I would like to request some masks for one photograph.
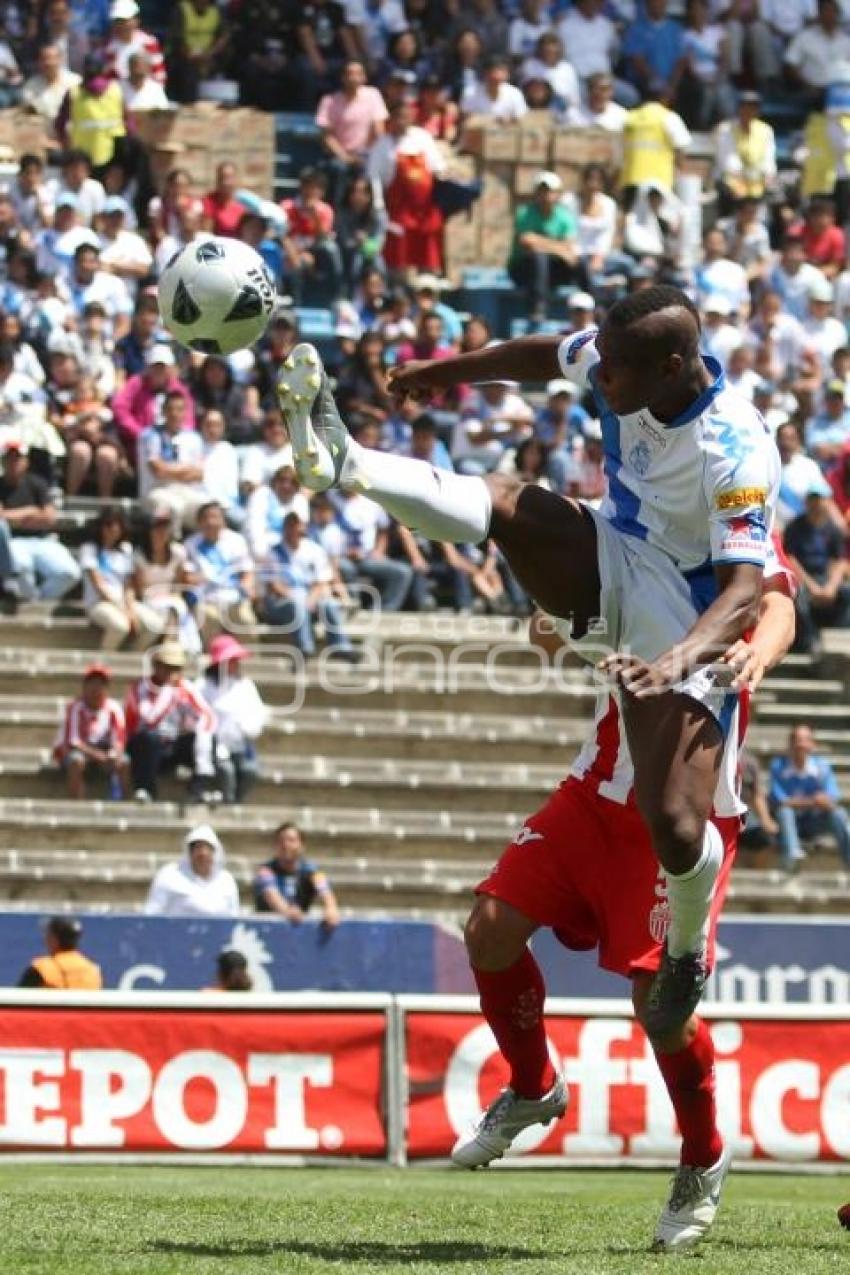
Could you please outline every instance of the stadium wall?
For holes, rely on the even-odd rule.
[[[331,935],[315,921],[296,927],[257,917],[195,921],[116,914],[82,914],[85,951],[102,966],[106,986],[118,990],[194,990],[211,983],[217,954],[224,948],[236,948],[246,955],[255,992],[296,991],[309,987],[320,991],[461,994],[474,991],[458,927],[426,921],[348,920]],[[850,920],[846,918],[765,918],[737,916],[725,918],[720,927],[717,968],[709,986],[707,1001],[727,1006],[750,1002],[779,1006],[786,1004],[850,1004]],[[595,953],[567,953],[547,930],[535,937],[534,946],[551,995],[615,999],[623,996],[623,980],[597,968]],[[42,914],[35,912],[0,912],[0,985],[16,986],[23,968],[40,947]]]
[[[504,1064],[472,998],[299,994],[63,993],[14,990],[0,995],[0,1144],[7,1154],[113,1158],[258,1157],[272,1163],[358,1160],[380,1164],[445,1159],[454,1141],[505,1083]],[[718,1097],[721,1126],[738,1162],[754,1166],[837,1167],[850,1162],[850,1021],[846,1007],[766,1006],[742,1006],[734,1016],[714,1006],[706,1010],[718,1054]],[[510,1156],[510,1164],[653,1165],[675,1160],[678,1148],[673,1112],[647,1042],[624,1002],[554,1000],[548,1005],[549,1047],[571,1086],[572,1100],[564,1121],[525,1131]]]

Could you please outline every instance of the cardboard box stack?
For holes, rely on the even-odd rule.
[[[450,219],[445,239],[446,275],[456,283],[463,269],[470,266],[505,266],[510,250],[514,215],[517,205],[531,196],[534,176],[544,168],[557,172],[569,192],[577,189],[583,167],[590,162],[601,162],[615,178],[619,158],[616,138],[602,130],[568,130],[555,126],[547,114],[531,113],[518,125],[494,125],[485,120],[468,122],[462,139],[463,155],[454,163],[465,162],[467,175],[477,175],[483,182],[482,194],[469,215],[462,214]],[[451,176],[461,175],[453,170]]]

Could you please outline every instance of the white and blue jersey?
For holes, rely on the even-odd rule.
[[[726,385],[720,365],[710,357],[704,360],[715,380],[681,416],[672,422],[659,422],[647,408],[622,416],[615,415],[594,383],[595,329],[567,337],[559,349],[559,360],[565,376],[591,385],[601,418],[608,492],[599,511],[616,529],[662,550],[686,578],[708,573],[714,565],[750,562],[764,566],[778,488],[780,465],[778,452],[761,416],[748,400]]]

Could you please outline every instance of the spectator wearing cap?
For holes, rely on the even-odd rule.
[[[715,132],[715,172],[716,178],[727,201],[739,200],[747,196],[760,201],[775,186],[777,172],[774,128],[759,116],[761,98],[758,92],[747,90],[739,94],[737,116],[720,121]]]
[[[570,110],[565,117],[565,123],[576,128],[598,128],[606,132],[618,135],[622,133],[628,112],[625,108],[614,101],[614,81],[612,76],[602,73],[596,73],[589,78],[586,87],[586,100]]]
[[[284,267],[288,287],[299,304],[302,300],[306,289],[319,284],[325,285],[335,301],[339,293],[342,281],[342,263],[339,249],[334,234],[334,209],[325,199],[327,184],[324,174],[315,169],[304,169],[299,178],[299,193],[295,198],[284,200],[281,206],[287,221],[287,229],[283,242],[285,262]]]
[[[158,613],[163,634],[179,640],[184,650],[190,654],[198,654],[201,649],[201,642],[194,616],[188,604],[188,588],[194,578],[189,566],[185,546],[174,536],[174,521],[170,508],[157,507],[142,521],[138,545],[133,557],[133,586],[136,596],[142,599],[146,607]]]
[[[303,922],[314,903],[318,903],[322,912],[322,923],[329,929],[335,929],[340,923],[339,907],[326,875],[314,861],[305,858],[302,834],[296,824],[288,821],[280,825],[275,833],[275,855],[258,868],[253,883],[256,912],[276,914],[296,925]]]
[[[346,631],[340,607],[333,593],[334,574],[330,560],[320,544],[308,538],[306,519],[295,512],[289,512],[283,520],[282,532],[263,559],[262,572],[264,595],[261,607],[263,621],[282,631],[303,655],[310,656],[316,652],[315,621],[323,625],[329,651],[338,658],[354,661],[356,655]]]
[[[846,812],[840,803],[838,786],[831,764],[816,751],[816,741],[811,726],[799,724],[791,729],[787,756],[775,758],[771,763],[769,799],[779,825],[779,841],[783,864],[790,871],[797,870],[806,857],[800,839],[816,838],[826,833],[834,837],[845,866],[850,866],[850,826]]]
[[[153,111],[163,111],[172,109],[173,105],[170,101],[163,86],[151,73],[152,62],[147,52],[138,51],[128,59],[128,78],[120,84],[126,113],[132,119],[139,115]]]
[[[144,910],[147,915],[190,918],[233,917],[239,915],[239,894],[235,879],[227,868],[224,847],[210,824],[198,824],[186,834],[180,859],[163,865],[157,872],[150,886]]]
[[[437,73],[432,72],[420,77],[416,112],[416,124],[421,127],[437,140],[452,144],[456,142],[458,133],[459,111],[457,105],[449,100],[447,87]]]
[[[27,78],[22,89],[22,102],[25,107],[40,117],[51,130],[62,103],[69,91],[80,84],[81,77],[65,65],[61,50],[56,44],[43,44],[38,51],[36,72]]]
[[[578,229],[576,215],[561,202],[563,184],[556,173],[543,171],[535,177],[533,201],[520,206],[515,214],[513,243],[508,264],[509,272],[516,285],[528,289],[531,319],[538,322],[545,317],[548,297],[556,286],[583,281],[584,273],[578,254]]]
[[[595,325],[596,303],[591,293],[583,291],[577,291],[570,294],[567,302],[568,322],[568,333],[577,333]]]
[[[441,300],[441,294],[448,285],[436,275],[422,272],[413,279],[413,291],[415,302],[414,317],[418,323],[425,315],[432,314],[439,316],[442,324],[442,338],[446,345],[450,347],[459,345],[463,330],[461,318],[455,309]]]
[[[123,709],[118,701],[110,697],[111,670],[103,663],[94,663],[84,670],[80,696],[70,701],[66,707],[63,725],[53,748],[53,757],[65,773],[68,795],[71,800],[83,800],[86,796],[86,780],[101,775],[106,775],[110,797],[121,801],[129,790],[129,772],[126,754],[126,731]]]
[[[186,652],[178,641],[168,639],[150,653],[150,672],[133,683],[128,690],[124,707],[133,788],[136,800],[146,802],[157,796],[159,775],[181,765],[191,768],[190,794],[202,797],[215,789],[215,715],[201,694],[184,675],[187,662]]]
[[[574,447],[580,442],[590,417],[580,403],[581,391],[573,381],[559,378],[547,382],[546,390],[546,405],[537,411],[533,433],[549,450],[548,466],[553,489],[560,492],[564,489]]]
[[[105,46],[105,72],[109,78],[123,82],[129,80],[129,60],[137,52],[146,53],[151,63],[151,74],[161,84],[165,85],[166,71],[162,48],[156,36],[141,29],[139,20],[140,9],[135,0],[114,0],[109,9],[110,28],[109,37]]]
[[[730,320],[731,312],[731,303],[726,296],[718,293],[708,296],[703,307],[703,320],[701,338],[701,349],[703,353],[717,360],[722,369],[726,369],[733,352],[743,344],[744,337],[739,327]]]
[[[485,61],[481,80],[467,87],[461,95],[459,106],[462,116],[488,119],[498,123],[513,123],[525,116],[528,109],[522,91],[510,82],[510,62],[504,55],[494,54]]]
[[[53,990],[96,991],[102,989],[103,981],[100,967],[78,950],[84,933],[82,924],[73,917],[57,916],[50,919],[44,929],[45,954],[35,958],[22,974],[18,986],[24,988],[40,988]]]
[[[127,221],[131,210],[126,200],[121,195],[109,195],[105,201],[103,211],[103,226],[100,236],[100,263],[103,268],[123,280],[131,296],[135,296],[140,282],[151,274],[153,266],[153,257],[146,241],[140,234],[127,228]]]
[[[793,37],[784,54],[784,63],[792,82],[808,95],[811,101],[831,83],[836,65],[850,61],[850,36],[841,28],[842,12],[837,0],[818,0],[816,21],[799,32]]]
[[[178,522],[188,529],[193,526],[199,507],[209,499],[203,484],[204,471],[203,440],[195,430],[186,428],[187,405],[185,395],[170,388],[165,390],[161,422],[143,430],[138,440],[138,466],[139,496],[150,507],[168,507]]]
[[[364,174],[353,172],[346,186],[336,220],[336,237],[342,259],[343,273],[347,285],[352,292],[367,268],[374,268],[382,272],[384,268],[382,254],[386,233],[386,211],[376,206],[373,185]]]
[[[806,449],[828,475],[850,444],[850,408],[847,404],[844,381],[833,379],[826,384],[822,410],[806,422],[805,437]]]
[[[56,134],[63,145],[72,148],[72,152],[84,155],[92,171],[100,176],[115,157],[120,144],[126,139],[127,131],[123,98],[120,87],[107,73],[102,58],[97,54],[86,54],[81,82],[69,89],[59,109],[55,122]]]
[[[213,0],[186,0],[175,8],[169,34],[169,82],[174,99],[182,103],[192,103],[197,100],[201,82],[219,77],[225,69],[230,33],[222,13]]]
[[[402,272],[410,268],[436,273],[442,273],[442,250],[443,216],[434,198],[434,185],[445,169],[445,161],[430,133],[415,125],[415,107],[411,101],[405,100],[391,110],[385,134],[379,138],[370,150],[367,162],[367,173],[376,190],[381,192],[388,218],[384,255],[388,270]]]
[[[809,291],[808,312],[803,322],[803,326],[808,342],[817,355],[819,361],[821,374],[826,377],[830,375],[833,359],[836,351],[844,347],[847,341],[847,331],[845,325],[834,315],[834,303],[835,289],[829,279],[821,278],[813,282]]]
[[[11,556],[17,581],[16,590],[21,598],[57,601],[72,589],[80,579],[79,567],[67,548],[54,535],[58,513],[50,498],[46,481],[41,477],[29,471],[29,449],[22,441],[7,441],[3,455],[3,469],[0,478],[0,517],[11,534]]]
[[[239,184],[237,166],[229,161],[222,161],[216,166],[214,186],[203,199],[203,229],[216,235],[235,237],[245,211],[245,205],[236,197]]]
[[[253,680],[244,673],[243,666],[251,654],[238,640],[228,634],[220,634],[210,642],[207,664],[201,688],[205,700],[212,708],[216,717],[216,761],[224,799],[228,803],[243,803],[259,774],[256,744],[268,723],[269,713]]]
[[[144,370],[130,377],[114,397],[112,407],[121,439],[131,457],[135,459],[138,441],[144,431],[159,427],[164,423],[163,406],[164,396],[174,393],[185,400],[183,427],[191,431],[195,426],[194,405],[190,393],[177,374],[175,358],[170,346],[156,342],[146,352]],[[154,484],[149,480],[156,476],[152,473],[143,478],[140,470],[140,485],[147,484],[144,495]]]
[[[193,591],[196,597],[196,614],[201,633],[207,642],[220,631],[234,628],[244,630],[252,628],[256,622],[252,604],[256,591],[254,567],[247,542],[241,534],[227,528],[223,507],[217,501],[206,501],[197,512],[197,531],[185,541],[189,562],[194,575]]]
[[[67,284],[73,313],[81,320],[87,306],[95,302],[101,305],[109,322],[110,340],[117,341],[129,331],[133,305],[133,300],[124,280],[116,274],[101,268],[99,245],[83,242],[75,249],[72,269]]]
[[[385,103],[378,89],[368,84],[365,65],[359,58],[353,58],[344,63],[339,90],[321,97],[316,115],[316,122],[322,130],[322,142],[334,165],[340,167],[343,172],[362,167],[369,149],[383,132],[387,115]]]
[[[845,539],[831,508],[831,490],[822,483],[806,494],[804,511],[785,528],[783,541],[786,552],[800,583],[800,588],[795,603],[797,615],[797,649],[817,653],[821,650],[820,630],[824,627],[850,628],[850,582],[848,578]]]
[[[92,527],[92,538],[80,546],[79,561],[83,577],[83,603],[89,620],[102,630],[101,645],[102,650],[115,650],[131,637],[137,649],[144,649],[161,633],[164,627],[160,613],[148,607],[135,592],[133,585],[133,554],[127,539],[127,524],[119,509],[107,505],[98,515]]]

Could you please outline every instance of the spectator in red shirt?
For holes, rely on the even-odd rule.
[[[802,237],[806,260],[819,268],[830,279],[835,277],[843,270],[846,253],[845,233],[835,222],[835,205],[831,199],[819,198],[812,201],[806,214]]]
[[[93,664],[84,671],[80,696],[68,704],[62,729],[53,749],[53,757],[65,771],[69,798],[80,801],[86,797],[85,779],[101,771],[108,777],[110,797],[120,800],[126,794],[129,784],[128,760],[125,754],[126,735],[124,714],[121,705],[109,696],[110,670],[102,664]]]
[[[848,446],[838,459],[837,463],[828,478],[834,497],[837,508],[846,523],[847,535],[850,536],[850,446]]]
[[[334,214],[332,206],[325,201],[326,180],[323,174],[314,169],[306,169],[301,173],[299,193],[297,198],[283,201],[282,207],[287,219],[287,232],[284,240],[285,262],[284,268],[288,288],[293,294],[296,303],[300,305],[306,285],[324,284],[334,301],[339,297],[343,275],[341,256],[334,234]]]
[[[217,164],[215,186],[203,199],[203,229],[216,235],[237,237],[239,226],[245,213],[245,206],[234,197],[238,186],[236,166],[231,162],[225,161]]]

